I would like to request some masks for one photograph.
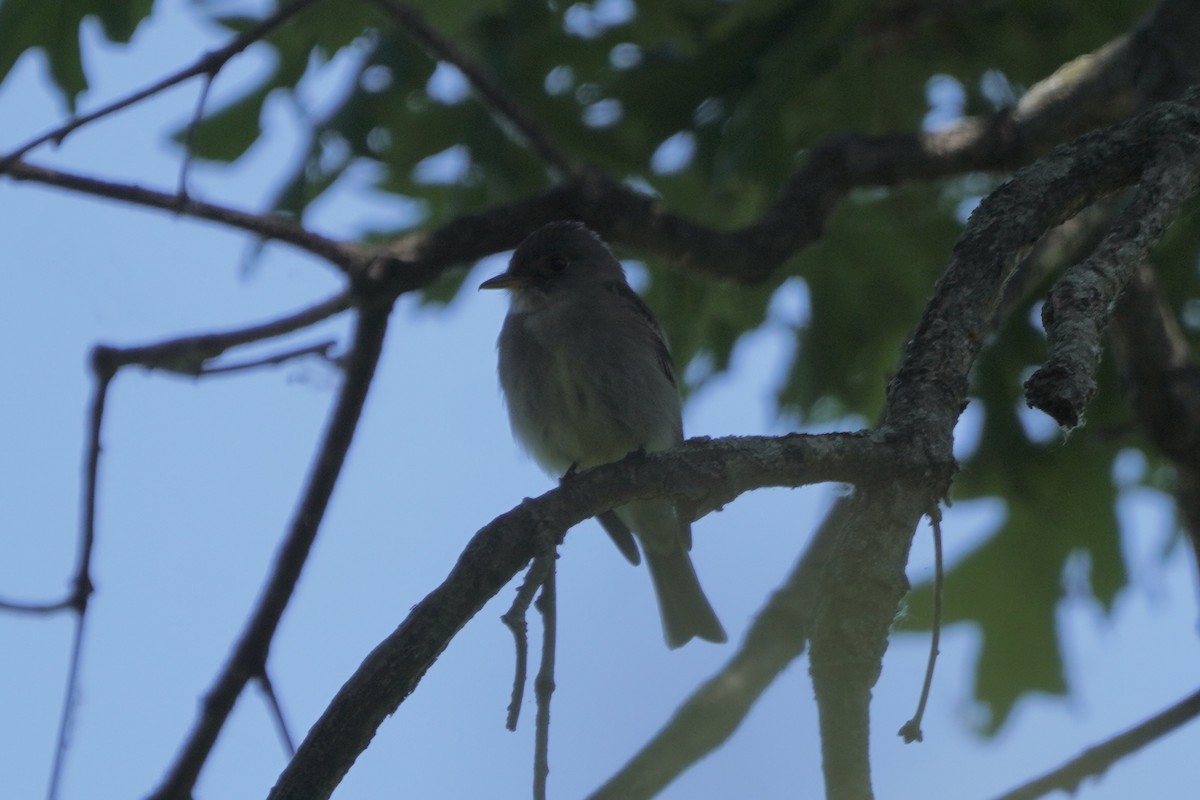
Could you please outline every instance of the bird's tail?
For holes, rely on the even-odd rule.
[[[671,649],[684,645],[694,637],[717,643],[726,642],[727,636],[711,605],[702,590],[688,552],[680,545],[667,552],[656,552],[648,547],[643,548],[657,598],[666,641]]]

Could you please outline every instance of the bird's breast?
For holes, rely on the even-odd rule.
[[[584,319],[554,319],[548,310],[537,314],[512,313],[506,321],[500,340],[500,377],[515,435],[543,467],[559,476],[573,465],[580,469],[616,460],[647,443],[631,421],[635,416],[636,397],[628,392],[619,354],[606,354],[595,345],[600,332],[587,333]]]

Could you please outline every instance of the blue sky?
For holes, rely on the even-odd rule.
[[[278,368],[198,381],[128,369],[113,385],[105,428],[94,597],[63,798],[128,798],[148,794],[170,763],[253,604],[298,496],[340,376],[320,362],[297,362]],[[0,418],[0,595],[34,601],[60,598],[70,581],[77,535],[90,349],[95,343],[137,344],[265,320],[328,296],[340,286],[332,270],[312,258],[275,244],[247,270],[247,238],[215,226],[0,179],[7,271],[3,307],[7,413]],[[444,311],[401,301],[358,436],[313,554],[271,653],[270,671],[296,734],[301,736],[361,660],[448,571],[468,537],[496,515],[552,485],[512,442],[495,378],[494,342],[505,310],[503,297],[467,292]],[[1073,693],[1069,699],[1028,698],[993,742],[975,737],[969,680],[980,642],[969,626],[946,630],[922,745],[904,746],[894,732],[911,715],[923,674],[927,641],[915,635],[895,637],[874,695],[874,775],[879,798],[988,797],[1050,767],[1194,691],[1198,661],[1194,569],[1180,547],[1165,561],[1158,556],[1170,541],[1170,505],[1153,491],[1127,490],[1121,509],[1134,586],[1120,595],[1111,620],[1088,598],[1065,599],[1059,615]],[[732,640],[723,648],[699,642],[672,653],[663,646],[648,576],[628,566],[590,522],[569,534],[560,563],[559,657],[550,755],[552,796],[577,798],[600,784],[666,720],[676,704],[727,660],[755,612],[791,567],[833,494],[819,489],[754,492],[697,524],[694,561]],[[503,729],[512,668],[511,635],[499,622],[515,586],[468,624],[354,767],[335,797],[522,797],[529,791],[532,751],[532,706],[515,735]],[[666,798],[820,796],[820,753],[806,660],[782,674],[729,743],[671,786]],[[0,615],[0,797],[44,795],[67,664],[71,618]],[[195,82],[87,129],[30,160],[171,190],[181,159],[164,134],[189,116],[199,87]],[[783,432],[769,401],[805,292],[794,283],[773,304],[774,321],[739,344],[731,373],[711,382],[686,406],[685,425],[690,435]],[[103,45],[89,24],[84,57],[93,85],[81,107],[92,108],[186,64],[222,40],[168,0],[127,50]],[[252,687],[242,697],[197,788],[199,799],[263,797],[285,762],[259,691]],[[259,209],[300,149],[296,107],[275,97],[267,105],[265,138],[233,169],[194,168],[193,194],[240,208]],[[1182,797],[1194,792],[1197,730],[1184,729],[1084,787],[1081,798]],[[32,53],[0,87],[0,151],[60,122],[64,111],[46,85],[44,60]],[[406,205],[361,191],[368,175],[356,171],[312,212],[311,226],[340,238],[402,218]],[[958,558],[996,529],[1003,506],[986,502],[955,505],[944,523],[948,558]],[[232,62],[213,88],[217,105],[264,65],[255,50]],[[289,342],[345,341],[347,320],[338,318]],[[915,581],[931,574],[929,536],[920,533],[909,572]],[[337,64],[309,84],[304,97],[316,107],[338,77]],[[503,266],[503,256],[474,268],[469,286]]]

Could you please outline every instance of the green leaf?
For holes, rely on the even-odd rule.
[[[47,60],[51,78],[61,93],[71,113],[75,113],[77,98],[88,86],[80,51],[79,30],[83,20],[92,14],[98,17],[107,38],[114,42],[127,43],[140,23],[146,19],[152,7],[152,0],[58,0],[52,3],[41,0],[5,0],[0,5],[0,81],[6,78],[19,57],[29,50],[42,50]]]
[[[170,134],[175,143],[190,145],[193,156],[217,162],[230,163],[241,157],[258,139],[261,134],[260,118],[266,97],[275,88],[270,82],[266,82],[215,112],[201,118],[190,132],[187,125]]]
[[[882,407],[887,382],[936,279],[944,268],[960,227],[942,211],[937,188],[914,187],[888,192],[860,192],[843,202],[832,217],[824,237],[798,257],[794,269],[808,281],[813,315],[799,334],[799,346],[778,398],[783,407],[824,418],[854,413],[873,419]]]

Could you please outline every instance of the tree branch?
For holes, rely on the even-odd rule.
[[[782,671],[804,652],[820,585],[820,575],[847,521],[848,504],[843,500],[834,506],[814,535],[808,547],[782,585],[774,591],[749,628],[738,651],[721,670],[693,692],[659,733],[587,800],[646,800],[656,795],[685,770],[724,743],[741,723],[756,701]]]
[[[537,712],[535,726],[535,749],[533,765],[533,800],[546,800],[549,770],[550,705],[555,686],[555,663],[557,636],[556,552],[552,551],[547,555],[539,556],[549,562],[541,592],[535,605],[541,614],[543,622],[542,652],[539,670],[534,682]]]
[[[432,58],[452,64],[461,71],[482,102],[500,122],[507,122],[525,141],[530,149],[562,176],[574,175],[580,169],[523,110],[489,78],[481,68],[466,56],[464,52],[427,22],[416,9],[397,0],[373,0],[374,4],[393,19],[398,26],[414,38]]]
[[[1064,765],[995,799],[998,800],[1031,800],[1060,789],[1073,794],[1085,778],[1103,773],[1118,760],[1137,751],[1200,715],[1200,690],[1140,724],[1106,741],[1091,747]]]
[[[953,427],[967,399],[967,378],[1003,296],[1004,285],[1025,250],[1045,233],[1096,200],[1134,181],[1150,158],[1145,143],[1154,136],[1186,134],[1196,116],[1200,92],[1192,90],[1178,103],[1162,104],[1121,125],[1087,135],[1022,170],[984,200],[972,216],[904,354],[901,364],[890,385],[880,434],[911,439],[914,448],[928,453],[924,463],[951,463]],[[864,523],[835,547],[822,582],[821,600],[811,634],[811,668],[820,712],[827,796],[834,798],[871,798],[868,740],[870,690],[878,675],[890,625],[907,584],[904,568],[914,529],[923,509],[943,495],[946,488],[913,475],[876,493],[864,492],[851,500]]]
[[[409,234],[388,244],[382,253],[403,262],[436,262],[435,253],[454,253],[449,262],[458,263],[517,246],[523,235],[539,224],[567,217],[581,219],[608,239],[701,276],[750,284],[770,277],[782,263],[821,237],[829,215],[846,194],[855,188],[896,185],[907,181],[930,180],[977,171],[1007,170],[1032,161],[1053,147],[1087,130],[1122,119],[1135,108],[1139,97],[1168,97],[1200,70],[1200,7],[1188,0],[1165,0],[1138,30],[1074,61],[1032,87],[1013,108],[994,115],[965,118],[941,131],[871,136],[844,133],[816,144],[757,222],[737,230],[719,231],[673,214],[652,199],[592,169],[539,196],[451,221],[436,231]],[[1165,52],[1175,53],[1175,59],[1164,60]]]
[[[102,358],[99,352],[94,350],[91,362],[94,383],[92,403],[89,414],[89,436],[86,459],[83,510],[76,571],[71,594],[64,604],[75,612],[76,619],[53,765],[47,794],[49,800],[56,800],[65,769],[69,734],[79,682],[89,600],[94,589],[90,568],[95,548],[99,467],[102,445],[101,433],[109,388],[117,370]]]
[[[860,492],[848,501],[849,533],[840,537],[821,581],[821,602],[814,615],[812,669],[822,710],[828,789],[833,797],[870,797],[866,756],[867,708],[897,605],[908,585],[903,572],[912,535],[922,514],[948,487],[953,427],[966,401],[967,376],[1003,294],[1004,282],[1028,245],[1087,205],[1134,180],[1147,156],[1136,147],[1179,103],[1148,111],[1128,123],[1085,137],[1020,173],[984,201],[972,217],[890,384],[884,420],[876,434],[853,441],[904,444],[911,482]],[[448,579],[421,603],[395,633],[376,648],[327,709],[276,786],[273,798],[293,797],[302,785],[326,797],[382,722],[415,687],[425,669],[468,618],[530,559],[532,518],[522,519],[523,506],[496,520],[476,535]],[[636,496],[675,496],[683,485],[712,494],[711,474],[699,474],[686,483],[663,482],[661,474],[644,474],[634,463],[597,469],[580,480],[611,473],[637,483],[590,506],[559,516],[538,506],[540,519],[557,519],[557,531]],[[727,486],[722,496],[675,499],[701,506],[731,501],[740,491]],[[554,490],[533,503],[570,496],[592,483],[587,481]],[[721,470],[734,468],[736,451],[725,452]],[[686,447],[646,461],[649,465],[687,451]],[[511,524],[516,528],[501,541],[493,531]],[[1196,105],[1200,94],[1192,92],[1181,102]],[[775,462],[764,457],[755,471]],[[778,447],[800,440],[787,436]]]
[[[351,303],[350,292],[340,292],[332,297],[294,313],[263,323],[223,332],[180,337],[148,345],[125,347],[102,345],[96,348],[97,355],[114,371],[124,366],[135,365],[191,376],[198,376],[209,371],[208,362],[235,347],[289,334],[315,324],[348,309]]]
[[[150,796],[156,800],[184,800],[191,797],[198,775],[236,701],[248,682],[264,673],[270,644],[313,544],[354,435],[379,358],[392,304],[378,301],[361,307],[342,388],[329,422],[308,483],[259,602],[215,684],[205,698],[200,716],[161,786]]]
[[[360,270],[365,262],[361,249],[356,246],[339,243],[307,230],[300,225],[282,216],[268,214],[260,215],[124,183],[104,180],[40,166],[17,160],[0,169],[0,173],[6,173],[15,180],[38,183],[211,221],[265,238],[285,242],[322,258],[346,273],[353,274]]]
[[[1147,150],[1158,147],[1153,160],[1145,165],[1136,194],[1097,249],[1084,262],[1071,268],[1056,284],[1041,312],[1049,340],[1047,362],[1025,382],[1027,403],[1049,414],[1061,427],[1075,427],[1096,389],[1095,374],[1102,352],[1102,339],[1113,306],[1151,247],[1159,240],[1181,203],[1192,193],[1200,176],[1200,111],[1192,106],[1164,105],[1162,117],[1152,126],[1134,126],[1134,136],[1148,136],[1138,146]],[[1166,130],[1155,130],[1160,124]]]
[[[225,46],[207,53],[193,64],[146,87],[89,113],[76,117],[20,146],[10,153],[0,158],[0,172],[8,171],[14,163],[36,147],[51,141],[61,144],[72,132],[92,122],[129,107],[182,82],[199,75],[207,75],[210,81],[228,61],[312,4],[315,0],[295,0],[289,4],[281,7],[250,28],[235,37]],[[205,84],[204,95],[208,94]]]
[[[867,483],[906,460],[908,449],[901,443],[882,442],[865,434],[794,435],[782,437],[732,437],[720,439],[692,439],[668,452],[632,458],[590,470],[535,499],[528,500],[492,521],[474,536],[446,580],[414,607],[400,626],[371,653],[333,699],[279,779],[270,798],[327,798],[388,715],[394,713],[459,629],[539,552],[539,528],[543,526],[560,542],[568,528],[607,509],[640,497],[667,496],[699,508],[718,508],[747,490],[769,486],[794,486],[824,481]]]
[[[789,178],[779,196],[752,226],[721,232],[670,213],[653,200],[594,170],[585,170],[544,194],[450,221],[436,230],[413,233],[374,248],[331,241],[279,216],[253,214],[120,183],[105,181],[16,161],[0,167],[17,180],[32,181],[217,222],[269,239],[281,240],[326,259],[353,276],[370,266],[381,291],[410,292],[426,286],[448,268],[515,247],[524,234],[541,223],[568,217],[580,219],[612,241],[703,276],[746,283],[764,280],[789,258],[820,237],[832,208],[852,189],[934,179],[981,170],[1003,170],[1029,161],[1077,132],[1126,114],[1137,96],[1160,96],[1192,74],[1200,57],[1200,7],[1185,0],[1165,0],[1138,31],[1072,63],[1032,88],[1013,109],[993,116],[966,118],[942,131],[867,137],[855,134],[836,136],[814,146],[804,164]]]

